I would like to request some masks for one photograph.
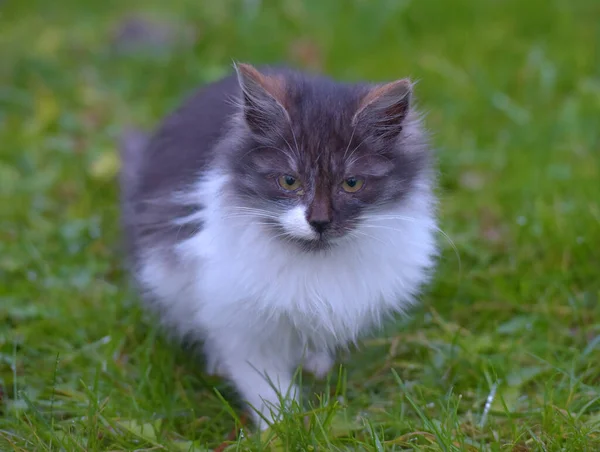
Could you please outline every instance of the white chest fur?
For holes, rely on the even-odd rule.
[[[204,339],[210,366],[232,379],[250,404],[262,411],[265,400],[274,403],[278,397],[264,378],[265,373],[284,390],[291,385],[291,370],[310,348],[313,354],[311,366],[315,373],[324,373],[331,364],[330,350],[356,340],[361,332],[376,324],[387,314],[404,310],[412,303],[422,284],[427,281],[436,254],[435,235],[436,228],[430,190],[427,184],[417,188],[400,208],[368,219],[349,237],[328,251],[306,253],[272,235],[262,224],[261,218],[235,214],[228,202],[224,189],[228,183],[226,175],[211,174],[201,182],[193,196],[204,208],[195,217],[203,221],[203,228],[193,237],[180,243],[175,250],[176,262],[164,260],[164,250],[148,250],[139,275],[142,283],[162,307],[163,320],[180,333],[190,333]],[[193,219],[175,219],[175,225]]]
[[[258,218],[233,215],[224,201],[222,191],[227,182],[225,176],[213,175],[200,184],[197,194],[206,208],[200,214],[204,224],[202,231],[192,238],[180,244],[178,250],[184,265],[176,271],[189,274],[196,293],[184,303],[194,304],[189,312],[197,312],[197,321],[203,326],[231,328],[242,322],[245,328],[254,326],[258,332],[270,330],[268,323],[284,316],[301,335],[319,342],[323,341],[343,343],[355,339],[362,329],[379,321],[387,312],[403,310],[411,303],[420,286],[427,278],[435,252],[435,226],[429,194],[425,192],[418,193],[396,212],[389,212],[359,228],[354,236],[332,249],[316,253],[301,252],[293,245],[272,237]]]

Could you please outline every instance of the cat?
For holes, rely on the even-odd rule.
[[[428,137],[412,101],[413,84],[408,78],[384,83],[350,83],[289,68],[259,67],[240,63],[224,78],[200,88],[166,118],[150,138],[123,149],[121,179],[123,225],[131,271],[145,301],[158,313],[168,332],[203,343],[209,371],[229,379],[250,408],[260,429],[279,419],[282,400],[291,401],[300,396],[292,377],[299,366],[323,378],[334,364],[336,351],[351,345],[390,315],[407,311],[432,275],[437,257],[435,173]]]

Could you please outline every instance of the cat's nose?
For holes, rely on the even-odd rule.
[[[313,220],[309,222],[310,226],[318,233],[321,234],[327,230],[331,223],[330,221],[326,220]]]

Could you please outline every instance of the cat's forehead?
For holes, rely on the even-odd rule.
[[[315,78],[315,79],[292,80],[288,81],[288,109],[295,137],[304,152],[318,152],[322,164],[327,160],[335,157],[336,152],[348,145],[354,132],[352,119],[366,90],[358,85],[336,83],[328,80]]]

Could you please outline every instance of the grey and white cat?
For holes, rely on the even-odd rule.
[[[407,310],[432,272],[436,254],[436,225],[433,167],[427,139],[411,103],[412,83],[405,79],[382,84],[345,83],[288,69],[260,68],[239,63],[233,74],[198,91],[165,121],[145,145],[124,147],[122,166],[123,220],[134,276],[149,305],[156,308],[168,330],[203,342],[211,371],[228,378],[255,412],[255,420],[276,420],[280,393],[297,398],[298,392],[291,377],[299,365],[321,377],[327,374],[334,362],[335,353],[381,323],[385,316]]]

